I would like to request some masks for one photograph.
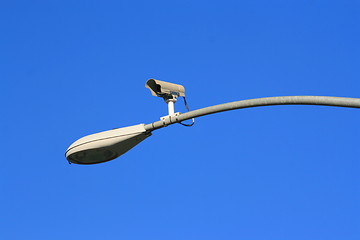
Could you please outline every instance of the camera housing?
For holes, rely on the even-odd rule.
[[[165,100],[171,98],[169,99],[175,98],[175,99],[180,96],[185,97],[185,88],[181,85],[176,84],[162,81],[153,79],[149,79],[146,83],[145,87],[149,89],[150,89],[151,92],[153,96],[156,96],[164,98]]]
[[[185,88],[181,85],[176,84],[162,81],[153,79],[149,79],[146,83],[145,87],[149,89],[150,89],[151,92],[153,96],[157,96],[163,98],[164,100],[168,105],[168,114],[169,116],[175,114],[174,103],[178,100],[176,99],[180,96],[185,98]]]

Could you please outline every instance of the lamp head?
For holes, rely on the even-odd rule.
[[[83,137],[73,143],[67,150],[65,155],[68,161],[73,163],[80,164],[93,164],[100,163],[112,160],[120,156],[125,153],[145,139],[152,134],[144,129],[144,124],[140,124],[138,125],[115,129],[94,134]]]

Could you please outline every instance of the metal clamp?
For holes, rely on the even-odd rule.
[[[171,124],[179,122],[178,120],[178,116],[182,113],[178,112],[176,113],[162,117],[160,118],[161,122],[162,120],[163,126],[167,126]]]

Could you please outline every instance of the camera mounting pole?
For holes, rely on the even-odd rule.
[[[164,99],[168,106],[168,115],[173,115],[175,113],[175,109],[174,105],[177,100],[177,97],[167,98],[164,97]]]

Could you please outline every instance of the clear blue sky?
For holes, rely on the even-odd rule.
[[[303,106],[276,106],[233,111],[199,118],[191,129],[178,125],[156,131],[151,137],[118,159],[107,163],[89,166],[69,165],[64,157],[65,150],[75,140],[86,135],[114,128],[156,121],[167,113],[166,105],[161,99],[153,97],[144,86],[147,79],[153,78],[185,85],[190,108],[195,109],[237,100],[261,97],[292,95],[314,95],[360,97],[360,27],[359,1],[261,1],[257,0],[239,1],[134,1],[31,1],[1,0],[0,11],[1,146],[0,189],[0,239],[61,239],[188,240],[211,239],[281,240],[360,239],[360,158],[359,135],[360,110],[329,107]],[[178,102],[175,110],[184,112],[184,106]]]

